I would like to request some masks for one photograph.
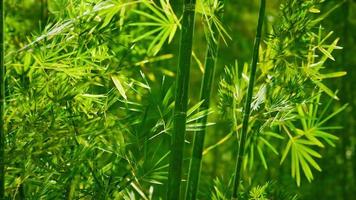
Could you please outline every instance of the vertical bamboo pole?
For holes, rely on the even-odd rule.
[[[48,0],[41,0],[40,7],[41,11],[40,20],[41,31],[44,30],[48,19]]]
[[[350,0],[345,0],[342,8],[343,18],[343,45],[342,45],[344,49],[349,49],[350,44],[349,37],[349,25],[348,21],[349,17]],[[342,104],[349,102],[353,102],[354,97],[353,96],[355,92],[354,91],[352,84],[353,77],[350,75],[345,77],[345,79],[341,79],[339,83],[339,88],[342,87],[341,91],[345,92],[339,95],[345,98],[346,102],[342,102]],[[345,184],[343,188],[343,199],[347,199],[352,198],[356,196],[355,194],[356,190],[350,190],[350,188],[355,188],[355,186],[352,186],[352,182],[348,181],[349,176],[353,173],[345,167],[342,174],[342,182]],[[350,139],[353,133],[352,129],[348,129],[341,137],[341,144],[343,159],[343,166],[350,166],[350,160],[348,160],[347,155],[348,148],[352,147],[350,143]],[[344,51],[341,56],[341,64],[344,66],[352,66],[348,59],[348,55],[349,51]],[[351,127],[356,127],[353,124],[356,117],[352,117],[347,120],[343,120],[343,127],[347,127],[351,125]],[[342,68],[346,71],[351,71],[351,68]],[[344,80],[345,81],[350,84],[344,84]],[[354,169],[356,173],[356,166],[354,165]],[[354,178],[356,175],[354,172]],[[354,163],[356,161],[354,158]]]
[[[238,153],[236,163],[234,183],[233,186],[232,199],[237,199],[238,189],[240,181],[242,164],[245,148],[245,144],[247,136],[248,125],[251,108],[251,104],[253,92],[256,71],[259,52],[259,47],[261,38],[263,22],[265,13],[265,8],[266,0],[260,0],[260,5],[258,22],[255,40],[254,45],[252,62],[251,63],[251,67],[249,79],[248,89],[246,98],[244,108],[242,128],[241,134],[239,138],[239,142]]]
[[[188,175],[188,179],[186,193],[186,200],[194,200],[196,199],[199,182],[200,174],[201,170],[202,154],[204,146],[204,142],[206,131],[206,126],[208,116],[206,116],[197,121],[205,126],[199,131],[195,132],[193,142],[193,148],[192,157],[190,163]],[[205,60],[205,68],[203,76],[203,81],[201,87],[200,100],[203,101],[201,108],[203,110],[208,110],[210,105],[210,98],[212,87],[213,80],[215,72],[215,67],[217,60],[218,48],[219,34],[216,26],[212,26],[213,35],[208,40],[208,45]],[[224,3],[224,0],[219,0],[219,3]]]
[[[0,0],[0,200],[3,200],[5,197],[5,155],[4,153],[5,149],[4,144],[5,146],[5,139],[4,118],[5,96],[5,76],[4,55],[4,5],[4,1]]]
[[[170,161],[169,166],[167,199],[172,200],[179,200],[183,160],[183,153],[186,128],[186,115],[188,99],[188,90],[190,71],[191,57],[192,51],[193,33],[195,17],[195,6],[196,0],[184,0],[183,9],[183,14],[181,36],[180,42],[179,57],[177,73],[174,116],[173,123],[173,129],[171,139]]]

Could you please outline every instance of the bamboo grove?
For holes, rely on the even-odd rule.
[[[354,128],[355,108],[352,67],[356,64],[352,51],[355,43],[356,3],[349,0],[284,0],[278,1],[176,0],[2,0],[0,10],[0,200],[11,199],[146,199],[192,200],[199,199],[225,200],[230,199],[262,200],[267,199],[355,199],[356,162]],[[328,191],[331,184],[335,189]]]

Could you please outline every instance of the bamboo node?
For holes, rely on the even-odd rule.
[[[177,113],[176,111],[175,116],[179,116],[183,115],[186,116],[186,112],[182,111],[178,112]]]
[[[184,9],[186,11],[193,11],[194,13],[195,9],[195,4],[193,3],[187,3],[189,4],[185,4]]]

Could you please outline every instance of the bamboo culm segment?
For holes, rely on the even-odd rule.
[[[3,0],[0,0],[0,200],[6,199],[5,198],[5,152],[4,154],[5,148],[5,130],[4,126],[5,98],[5,75],[4,54],[4,4]]]
[[[188,100],[188,90],[190,71],[194,25],[195,19],[195,0],[185,0],[183,7],[183,14],[179,53],[179,57],[177,73],[174,116],[173,123],[173,129],[171,139],[170,161],[168,175],[168,184],[167,199],[172,200],[179,199],[180,193],[181,180],[183,160],[183,155],[186,125],[186,115]]]
[[[247,136],[248,125],[250,114],[251,108],[251,104],[253,92],[255,77],[257,65],[259,52],[259,47],[262,33],[262,29],[265,12],[265,6],[266,2],[265,0],[261,0],[260,3],[259,15],[256,35],[254,44],[253,55],[251,65],[251,69],[249,79],[248,89],[244,107],[242,127],[241,134],[239,138],[239,144],[237,157],[236,162],[235,175],[234,182],[233,186],[232,199],[237,199],[238,189],[240,181],[241,174],[241,170],[243,159],[245,148],[245,144]]]
[[[186,200],[196,199],[196,196],[198,185],[200,175],[202,155],[206,130],[205,125],[207,123],[207,115],[198,121],[198,123],[205,124],[202,130],[195,132],[193,142],[193,148],[192,157],[190,163],[188,177],[188,182],[186,194]],[[209,109],[211,86],[212,85],[215,68],[216,53],[209,49],[207,55],[203,80],[203,84],[201,90],[201,99],[203,102],[201,106],[201,109],[205,110]]]
[[[201,169],[202,155],[203,150],[204,146],[204,142],[206,131],[206,126],[208,116],[206,115],[197,121],[205,126],[202,129],[202,130],[195,132],[193,142],[193,150],[189,168],[186,195],[186,200],[195,200],[197,195],[198,188]],[[200,110],[208,110],[210,103],[210,98],[212,87],[213,80],[215,72],[215,66],[217,61],[218,47],[219,36],[217,28],[214,26],[212,26],[213,38],[208,39],[208,46],[205,59],[205,68],[203,76],[203,81],[201,87],[200,101],[203,101]],[[220,0],[222,4],[224,0]]]

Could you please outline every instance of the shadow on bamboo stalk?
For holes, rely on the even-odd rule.
[[[175,100],[175,104],[173,124],[173,129],[171,139],[170,161],[169,166],[167,199],[172,200],[179,199],[180,193],[183,158],[183,154],[186,124],[186,115],[188,99],[188,90],[190,70],[192,47],[193,33],[195,18],[195,0],[184,0],[182,26],[180,42],[179,59],[177,71],[177,75]]]
[[[241,170],[242,164],[245,148],[246,139],[251,108],[251,103],[252,99],[255,76],[257,65],[259,51],[259,47],[261,38],[263,22],[265,13],[265,8],[266,0],[260,0],[260,5],[258,22],[255,40],[254,44],[253,55],[251,65],[249,80],[248,89],[244,107],[242,126],[241,134],[239,138],[239,144],[237,157],[236,161],[235,176],[233,186],[232,199],[237,199],[238,195],[238,190],[240,182],[241,176]]]

